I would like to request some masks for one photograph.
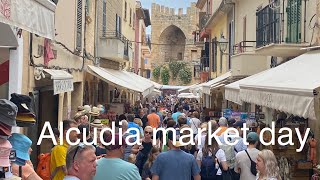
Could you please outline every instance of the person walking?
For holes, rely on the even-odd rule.
[[[257,168],[255,167],[250,167],[253,166],[252,160],[255,163],[259,152],[258,148],[257,150],[256,148],[259,142],[259,138],[258,134],[254,132],[250,132],[247,136],[247,141],[249,144],[248,149],[237,153],[236,155],[236,159],[235,168],[234,167],[235,172],[240,173],[240,180],[256,180],[256,174],[253,174],[251,171],[252,168]]]
[[[155,114],[158,112],[156,112],[156,108],[152,108],[151,111],[151,115],[150,113],[147,117],[148,121],[148,125],[149,125],[153,128],[159,128],[161,123],[159,115]]]
[[[143,167],[148,158],[148,154],[149,154],[153,146],[152,143],[152,136],[153,130],[151,126],[146,126],[144,130],[144,138],[141,139],[141,145],[138,144],[134,145],[131,151],[133,154],[137,154],[136,161],[136,166],[138,167],[140,175],[142,173]]]
[[[155,160],[159,154],[160,153],[160,149],[158,147],[154,147],[151,149],[151,153],[150,151],[147,162],[145,163],[143,168],[142,175],[142,180],[150,180],[152,179],[152,175],[150,171],[150,169],[152,166]]]
[[[271,150],[263,149],[265,150],[260,151],[258,154],[256,162],[256,167],[258,171],[257,180],[281,180],[281,178],[279,174],[279,167],[275,156]]]
[[[51,179],[54,180],[62,180],[67,173],[66,162],[67,148],[68,150],[69,145],[66,140],[66,135],[67,131],[71,128],[75,128],[77,127],[77,123],[75,121],[71,120],[64,120],[63,123],[63,145],[57,145],[52,149],[51,154],[50,167]],[[68,138],[69,138],[71,142],[76,142],[77,138],[78,139],[76,131],[71,131]]]
[[[120,138],[119,134],[115,134],[114,137],[115,143],[111,145],[105,146],[106,150],[106,155],[102,158],[97,161],[97,167],[96,174],[93,179],[96,180],[120,180],[118,179],[125,180],[141,180],[138,169],[134,164],[127,162],[123,160],[122,159],[124,155],[125,147],[126,146],[125,139],[121,138]],[[104,140],[106,143],[111,142],[112,138],[112,135],[110,135],[104,134]]]
[[[179,148],[182,146],[177,139],[174,145],[173,133],[171,130],[168,134],[168,145],[170,149],[169,151],[159,154],[152,166],[150,170],[152,174],[152,180],[190,180],[194,177],[194,180],[201,180],[200,174],[200,170],[194,157],[194,156],[183,151]]]
[[[193,111],[191,115],[190,124],[191,127],[193,131],[193,137],[195,137],[198,133],[198,128],[200,128],[201,122],[199,118],[200,118],[199,113],[197,111]]]
[[[82,143],[77,144],[79,145],[69,147],[67,152],[66,161],[67,174],[64,178],[63,180],[92,180],[96,173],[96,165],[97,167],[95,152],[95,147],[92,145],[86,145]]]

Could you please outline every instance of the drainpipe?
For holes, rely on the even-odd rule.
[[[306,1],[308,0],[304,0],[305,3],[304,8],[304,38],[303,42],[306,43],[306,9],[307,11],[306,5]]]
[[[98,65],[99,63],[98,56],[97,58],[98,52],[98,47],[97,49],[98,39],[98,32],[99,34],[98,29],[98,5],[97,5],[99,1],[97,0],[95,2],[95,26],[94,41],[95,42],[94,49],[94,65]]]

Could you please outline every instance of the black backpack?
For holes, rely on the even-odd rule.
[[[256,164],[251,158],[246,149],[245,151],[249,158],[251,162],[251,165],[250,170],[253,175],[256,176],[257,174]]]
[[[218,149],[210,156],[208,155],[203,157],[201,163],[201,170],[200,174],[202,179],[215,179],[216,177],[217,172],[219,168],[216,168],[216,164],[215,157],[216,159],[216,154],[219,149]],[[219,165],[220,167],[220,164]]]

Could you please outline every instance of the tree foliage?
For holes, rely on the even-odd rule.
[[[186,64],[183,62],[182,62],[173,61],[169,63],[169,68],[171,72],[173,80],[174,79],[176,79],[178,75],[180,70],[184,68],[185,68]]]
[[[189,84],[192,80],[192,71],[189,69],[191,68],[185,67],[179,70],[179,80],[184,84]]]
[[[152,72],[153,79],[154,78],[157,82],[159,80],[161,67],[159,66],[158,66],[154,68]]]
[[[169,83],[170,78],[170,74],[168,68],[165,66],[164,66],[161,71],[161,78],[162,82],[164,85],[168,85]]]

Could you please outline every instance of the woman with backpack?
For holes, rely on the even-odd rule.
[[[197,162],[200,167],[201,171],[200,173],[201,177],[202,180],[223,180],[222,174],[222,170],[227,171],[228,169],[228,165],[227,165],[225,152],[221,149],[220,149],[218,144],[215,138],[211,138],[211,145],[209,145],[209,135],[206,136],[206,137],[204,146],[199,151],[197,155]]]
[[[256,166],[256,167],[258,171],[257,180],[281,180],[281,178],[279,174],[279,167],[276,158],[274,154],[271,150],[263,149],[265,150],[260,151],[257,157]]]

